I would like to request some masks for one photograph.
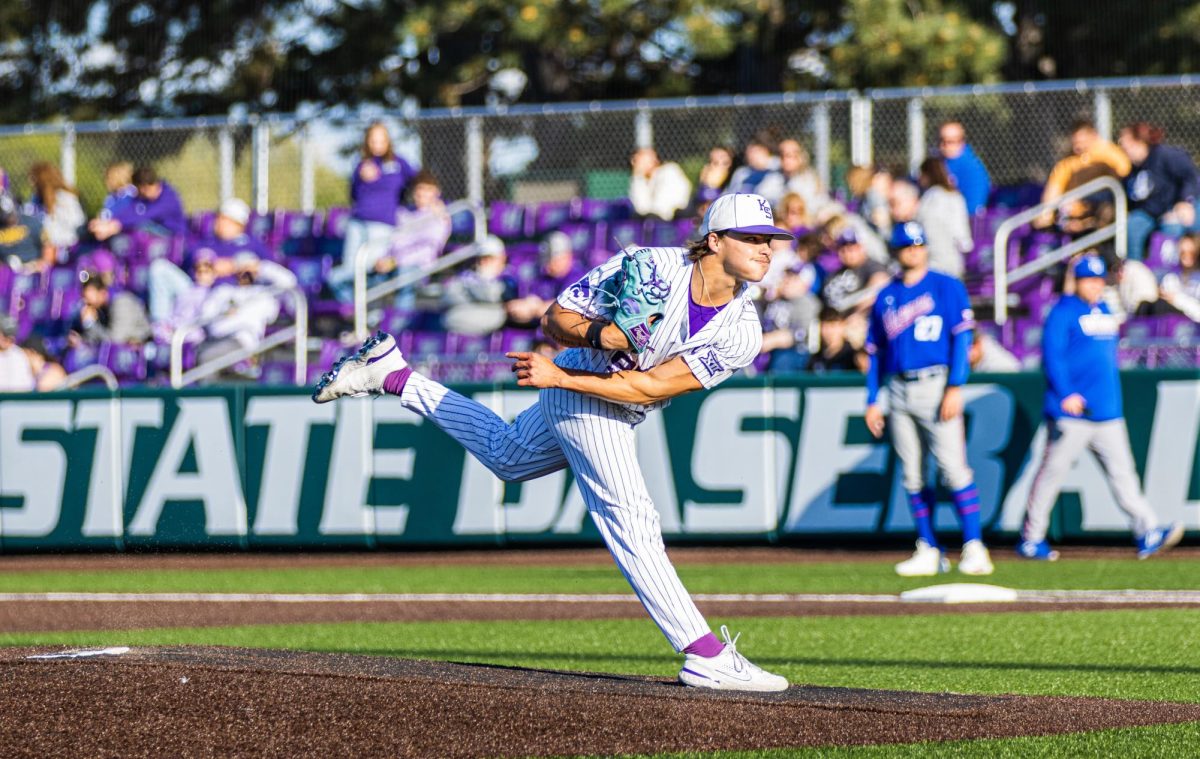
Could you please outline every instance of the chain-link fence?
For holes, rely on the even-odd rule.
[[[725,145],[739,152],[749,139],[762,131],[802,141],[821,177],[837,188],[851,165],[872,163],[909,171],[936,148],[938,126],[948,119],[960,120],[997,186],[1042,182],[1055,161],[1066,152],[1069,125],[1080,116],[1093,119],[1106,137],[1131,121],[1146,120],[1165,128],[1169,142],[1200,156],[1200,83],[1188,77],[1031,83],[933,89],[783,94],[673,100],[445,110],[384,116],[398,154],[432,171],[441,181],[445,197],[480,201],[543,202],[582,196],[603,198],[624,196],[628,186],[630,153],[636,146],[653,145],[664,159],[679,163],[694,182],[712,146]],[[0,129],[0,163],[18,197],[30,196],[29,166],[42,160],[58,162],[79,188],[87,208],[94,211],[104,196],[104,167],[119,160],[154,167],[178,188],[189,211],[213,208],[232,194],[260,208],[318,209],[348,204],[349,178],[358,157],[368,120],[278,117],[239,122],[211,119],[163,122],[60,124]]]

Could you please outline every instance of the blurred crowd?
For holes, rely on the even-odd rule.
[[[61,382],[68,353],[106,344],[141,346],[150,365],[177,331],[184,331],[194,362],[245,354],[230,370],[255,377],[256,359],[250,355],[275,323],[291,316],[283,292],[301,286],[317,306],[315,324],[335,338],[349,328],[356,260],[367,273],[369,287],[402,276],[405,283],[389,302],[389,329],[415,328],[478,336],[509,330],[527,331],[538,351],[554,352],[538,333],[539,319],[556,295],[594,265],[601,239],[585,250],[569,235],[553,229],[540,236],[534,258],[512,258],[502,237],[488,235],[473,263],[430,280],[423,276],[444,252],[454,229],[436,177],[397,155],[383,123],[367,128],[350,182],[349,207],[324,214],[321,240],[330,244],[327,267],[301,266],[288,236],[257,228],[265,219],[234,197],[214,211],[186,215],[178,190],[151,167],[114,163],[104,173],[107,194],[90,220],[77,193],[54,164],[39,161],[29,170],[30,198],[14,197],[6,175],[0,187],[0,290],[14,293],[0,320],[0,391],[48,389]],[[880,166],[850,166],[835,192],[823,184],[801,139],[764,129],[739,148],[714,145],[694,177],[647,146],[631,152],[628,203],[635,218],[675,223],[698,219],[714,199],[730,191],[760,194],[774,204],[776,221],[796,234],[794,242],[777,241],[769,275],[755,288],[765,329],[760,369],[769,371],[862,372],[866,323],[875,295],[891,278],[890,239],[896,225],[919,222],[928,241],[931,268],[969,280],[981,221],[994,191],[987,168],[961,122],[951,120],[938,127],[938,141],[915,172]],[[1051,171],[1040,197],[1048,202],[1100,176],[1123,182],[1128,198],[1127,261],[1115,261],[1110,244],[1099,249],[1115,265],[1108,299],[1118,312],[1130,315],[1181,315],[1200,322],[1200,267],[1195,203],[1200,177],[1188,152],[1167,142],[1161,129],[1141,121],[1121,128],[1116,144],[1105,140],[1090,121],[1078,121],[1069,130],[1070,151]],[[1114,221],[1112,196],[1097,192],[1036,220],[1035,227],[1074,239]],[[1012,371],[1021,365],[991,333],[980,329],[971,362],[979,371]],[[14,283],[19,277],[55,294],[56,319],[32,322]],[[1148,255],[1153,234],[1172,240],[1169,250]],[[1065,273],[1055,279],[1058,290],[1071,290]]]

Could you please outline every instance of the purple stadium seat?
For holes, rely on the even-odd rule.
[[[1178,264],[1178,248],[1176,240],[1155,231],[1150,237],[1144,262],[1149,268],[1157,272],[1164,272],[1173,268]]]
[[[211,237],[213,233],[213,229],[217,213],[211,210],[197,212],[191,216],[189,225],[192,233],[196,238],[206,238]]]
[[[532,229],[526,228],[527,236],[534,237],[540,237],[561,227],[571,219],[571,205],[566,202],[557,202],[555,203],[543,203],[538,205],[532,216]],[[531,215],[527,213],[527,219]]]
[[[585,198],[579,203],[578,219],[586,221],[615,221],[628,219],[632,214],[632,205],[628,199],[617,199],[609,200],[603,199]]]
[[[105,244],[112,254],[118,258],[124,258],[132,254],[137,246],[134,237],[131,233],[122,233],[114,236],[108,239]]]
[[[0,261],[0,313],[6,313],[9,307],[13,282],[15,276],[11,269],[4,263]]]
[[[475,216],[471,211],[463,209],[452,215],[451,220],[451,237],[457,239],[464,240],[473,239],[475,236]]]
[[[595,235],[594,226],[589,224],[572,222],[563,225],[558,229],[570,238],[573,250],[579,253],[585,254],[592,249],[595,242]]]
[[[1182,316],[1162,316],[1157,321],[1156,335],[1161,338],[1181,343],[1190,343],[1195,342],[1197,335],[1200,330],[1200,325],[1198,325],[1189,318]]]
[[[492,204],[489,211],[488,226],[489,232],[505,240],[518,240],[524,235],[524,206],[498,201]]]
[[[82,344],[73,348],[69,348],[65,353],[63,357],[63,364],[64,368],[68,373],[72,373],[85,367],[97,363],[99,358],[99,351],[97,347],[87,344]]]
[[[1144,344],[1150,342],[1155,337],[1157,330],[1157,319],[1150,317],[1135,317],[1126,320],[1121,326],[1121,337],[1131,343],[1139,343]]]
[[[144,382],[148,375],[143,346],[126,344],[110,343],[103,347],[101,351],[105,365],[123,382]]]
[[[448,354],[446,348],[447,342],[447,333],[427,331],[413,331],[401,333],[410,338],[412,348],[404,353],[419,357],[443,357]]]
[[[177,265],[182,265],[186,239],[180,236],[166,237],[158,235],[145,235],[140,237],[138,248],[133,255],[127,256],[126,260],[142,259],[148,261],[163,258]]]
[[[269,243],[272,242],[272,236],[275,225],[275,214],[271,212],[264,214],[259,214],[256,212],[252,212],[247,227],[247,232],[261,241]]]
[[[612,222],[609,227],[609,235],[613,240],[615,246],[619,249],[632,245],[646,245],[645,225],[642,220],[625,220]]]
[[[646,245],[658,247],[672,247],[677,245],[677,231],[674,223],[655,218],[646,219],[644,237]]]
[[[409,325],[413,324],[417,317],[417,312],[409,309],[391,307],[385,310],[378,326],[382,330],[394,335],[401,334]]]
[[[351,218],[351,213],[350,209],[341,207],[329,208],[325,216],[322,228],[322,234],[325,238],[341,240],[345,238],[346,227]]]
[[[446,355],[460,356],[472,359],[476,359],[489,353],[491,346],[491,337],[484,335],[469,335],[454,333],[446,333]]]
[[[302,256],[312,255],[315,251],[314,233],[319,227],[319,217],[315,214],[308,214],[303,212],[288,211],[280,213],[273,236],[275,247],[279,248],[285,257]]]
[[[506,252],[509,268],[516,269],[531,266],[535,269],[537,268],[540,246],[535,242],[526,242],[506,245]]]
[[[295,367],[293,362],[285,361],[269,361],[261,364],[260,371],[259,384],[271,386],[295,386]]]
[[[500,332],[500,344],[497,352],[502,353],[506,353],[512,351],[526,351],[531,350],[536,338],[535,333],[529,330],[509,329],[505,329]]]
[[[286,259],[284,263],[296,276],[300,287],[309,295],[313,296],[320,292],[323,283],[332,267],[332,261],[327,257],[301,257]]]

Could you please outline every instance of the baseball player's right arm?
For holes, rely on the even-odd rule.
[[[513,352],[506,355],[514,360],[513,370],[520,386],[541,388],[560,388],[618,403],[648,405],[670,399],[688,392],[699,390],[704,387],[681,356],[644,372],[631,370],[608,373],[596,373],[559,367],[540,353]]]
[[[869,366],[866,374],[867,406],[865,414],[865,421],[869,430],[874,437],[881,438],[885,427],[885,418],[882,410],[878,404],[878,396],[881,386],[883,363],[879,354],[881,348],[886,346],[886,336],[877,309],[873,308],[869,325],[865,349],[869,357]]]

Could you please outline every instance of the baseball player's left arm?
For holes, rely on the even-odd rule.
[[[646,405],[667,400],[688,392],[702,389],[703,385],[681,356],[644,372],[630,370],[607,373],[596,373],[559,367],[543,355],[529,352],[513,352],[506,355],[515,360],[512,369],[518,378],[518,385],[526,387],[547,388],[559,388],[597,397],[613,402]]]

